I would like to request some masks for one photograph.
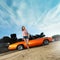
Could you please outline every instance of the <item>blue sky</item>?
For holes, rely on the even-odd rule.
[[[41,34],[39,33],[43,32],[47,35],[45,36],[51,36],[56,34],[60,34],[60,0],[0,0],[0,38],[4,36],[8,36],[13,33],[16,33],[18,38],[22,37],[21,26],[26,26],[27,29],[29,33],[34,35],[37,34]]]

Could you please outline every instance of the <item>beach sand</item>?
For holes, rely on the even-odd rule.
[[[50,45],[36,47],[32,48],[31,47],[28,51],[28,49],[20,51],[16,51],[11,53],[8,53],[8,52],[2,55],[0,55],[0,60],[60,60],[60,41],[56,41],[49,44]]]

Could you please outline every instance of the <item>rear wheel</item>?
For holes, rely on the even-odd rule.
[[[22,45],[18,45],[17,50],[23,50],[24,48],[24,46]]]
[[[49,40],[44,40],[43,45],[48,45],[49,44]]]

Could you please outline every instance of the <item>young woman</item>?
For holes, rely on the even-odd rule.
[[[25,26],[22,26],[22,32],[23,38],[26,43],[28,49],[29,49],[29,45],[28,44],[29,40],[28,35],[29,35],[27,30],[26,30]]]

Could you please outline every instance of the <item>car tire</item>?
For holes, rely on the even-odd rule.
[[[43,45],[48,45],[49,44],[49,40],[45,39],[47,40],[44,40]]]
[[[24,46],[22,45],[18,45],[17,50],[19,50],[19,51],[24,49]]]

